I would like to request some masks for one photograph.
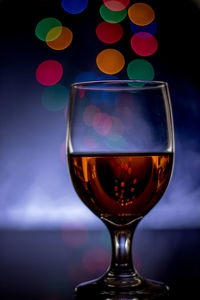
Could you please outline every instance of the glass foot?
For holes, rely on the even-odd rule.
[[[162,283],[148,280],[142,278],[138,275],[134,275],[136,276],[122,278],[103,276],[95,280],[94,280],[79,284],[75,289],[76,295],[76,299],[85,299],[112,300],[124,300],[128,299],[137,300],[146,300],[161,299],[159,300],[169,299],[169,287]]]

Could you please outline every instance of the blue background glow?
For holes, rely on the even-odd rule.
[[[97,74],[93,78],[102,78],[103,74],[96,68],[95,61],[96,56],[103,48],[102,44],[95,35],[96,26],[101,20],[99,13],[100,2],[91,0],[86,10],[79,16],[69,15],[62,9],[60,1],[26,1],[14,2],[11,10],[9,1],[0,1],[1,54],[0,93],[1,104],[0,135],[1,144],[0,151],[1,166],[0,183],[0,227],[31,228],[55,228],[63,224],[69,227],[80,226],[95,228],[103,226],[100,220],[93,215],[78,198],[72,186],[67,167],[60,158],[60,148],[66,137],[66,122],[63,111],[47,111],[42,104],[42,96],[44,89],[35,79],[35,71],[40,62],[49,59],[55,59],[61,62],[63,66],[63,76],[60,83],[68,89],[73,81],[77,78],[85,79],[80,74]],[[178,4],[170,5],[167,0],[165,6],[158,1],[152,1],[152,5],[156,11],[157,35],[159,50],[149,60],[154,67],[156,74],[155,79],[168,81],[170,89],[174,114],[176,145],[176,153],[174,173],[169,187],[163,198],[159,203],[142,221],[141,226],[157,228],[177,228],[200,227],[200,179],[199,124],[200,98],[199,77],[195,71],[199,71],[199,60],[200,46],[196,41],[200,12],[194,1],[189,1],[181,12]],[[56,53],[33,35],[36,24],[44,17],[53,16],[61,20],[63,26],[70,26],[74,36],[73,44],[63,52]],[[129,48],[130,24],[128,18],[123,24],[126,37],[115,48],[122,50],[127,62],[139,57]],[[126,69],[116,75],[120,79],[127,79]],[[5,16],[9,16],[9,26],[5,26]]]

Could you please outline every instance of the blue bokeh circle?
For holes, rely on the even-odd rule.
[[[85,10],[88,4],[88,0],[62,0],[61,4],[64,10],[68,12],[69,13],[74,14],[78,14]]]

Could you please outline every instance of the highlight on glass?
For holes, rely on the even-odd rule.
[[[169,289],[165,284],[145,279],[135,269],[132,259],[132,240],[135,229],[144,216],[155,206],[162,197],[169,183],[172,174],[174,155],[174,136],[172,110],[169,91],[167,83],[154,81],[112,80],[103,81],[83,82],[73,84],[71,88],[67,134],[67,150],[68,164],[73,185],[79,197],[94,214],[104,222],[110,234],[112,243],[112,258],[108,270],[99,278],[78,285],[75,290],[78,298],[85,299],[89,296],[100,299],[159,299],[168,295]]]

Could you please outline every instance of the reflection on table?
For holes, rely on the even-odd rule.
[[[104,273],[108,267],[111,256],[110,238],[106,230],[100,230],[92,231],[63,229],[48,231],[45,230],[39,231],[0,230],[0,235],[0,295],[2,300],[35,299],[40,300],[69,300],[74,299],[74,288],[78,283],[90,280],[98,277]],[[200,247],[199,230],[147,230],[137,229],[133,245],[133,255],[136,268],[141,275],[151,279],[166,282],[171,288],[171,299],[197,299],[196,296],[192,298],[198,290],[198,283],[200,280],[200,257],[199,253]]]

